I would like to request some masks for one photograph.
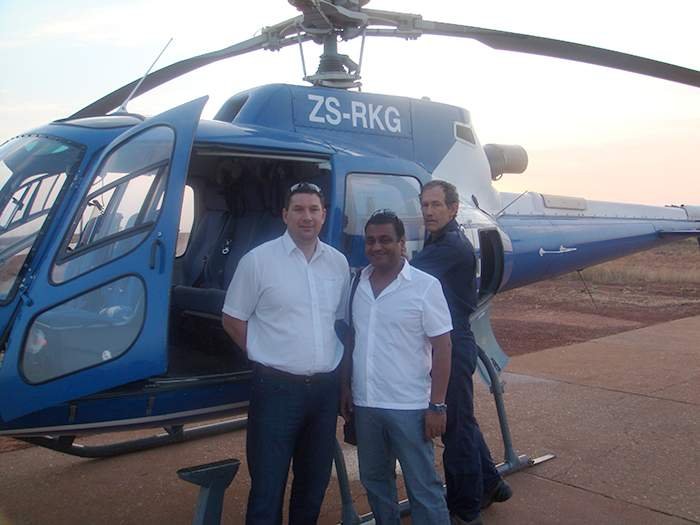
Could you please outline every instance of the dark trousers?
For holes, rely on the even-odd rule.
[[[246,519],[246,525],[279,525],[282,520],[282,509],[290,462],[292,463],[293,479],[289,512],[289,525],[308,525],[316,523],[330,477],[335,444],[336,423],[339,403],[338,373],[319,374],[309,377],[295,376],[257,365],[254,370],[248,419],[247,442],[247,459],[251,482]]]
[[[480,513],[481,499],[484,490],[492,488],[500,478],[474,415],[473,398],[473,382],[472,377],[476,369],[477,349],[473,336],[470,331],[452,331],[452,364],[446,399],[447,407],[447,429],[442,437],[444,445],[443,460],[447,490],[446,496],[449,511],[468,521],[473,519]]]

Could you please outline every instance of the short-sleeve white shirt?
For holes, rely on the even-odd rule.
[[[432,276],[413,267],[404,260],[404,266],[396,279],[375,298],[369,279],[374,268],[370,265],[362,271],[353,302],[353,323],[355,330],[355,348],[353,354],[353,372],[352,381],[353,401],[357,406],[394,409],[426,409],[430,400],[432,356],[432,348],[428,338],[448,333],[452,328],[450,313],[439,281]]]
[[[319,240],[312,258],[309,262],[286,231],[281,237],[263,244],[249,252],[241,259],[227,291],[223,311],[227,315],[247,322],[247,345],[248,357],[255,362],[294,374],[305,375],[333,371],[342,359],[342,346],[336,335],[334,327],[335,320],[344,318],[346,290],[349,282],[349,266],[343,254]]]

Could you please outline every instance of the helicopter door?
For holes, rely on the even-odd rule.
[[[94,167],[81,182],[83,199],[73,203],[74,219],[65,225],[60,238],[55,239],[55,256],[38,269],[34,281],[25,292],[0,369],[0,418],[6,421],[69,400],[163,373],[167,367],[167,340],[169,296],[180,211],[194,133],[207,97],[203,97],[151,118],[121,135],[107,147]]]

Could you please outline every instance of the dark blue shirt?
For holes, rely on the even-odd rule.
[[[470,331],[469,320],[469,315],[475,311],[477,304],[476,269],[476,259],[473,247],[460,228],[456,221],[452,219],[441,231],[429,236],[425,242],[424,248],[412,258],[411,264],[415,267],[438,278],[442,286],[448,305],[451,314],[454,330],[465,331]]]

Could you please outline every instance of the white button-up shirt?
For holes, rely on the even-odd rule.
[[[349,281],[349,268],[346,258],[337,250],[319,240],[312,258],[308,261],[286,231],[283,236],[263,244],[246,254],[238,265],[227,292],[223,308],[225,314],[247,322],[247,343],[248,357],[255,362],[294,374],[305,375],[333,371],[342,359],[342,346],[334,330],[334,320],[344,318],[346,291]]]
[[[428,338],[448,333],[452,328],[450,313],[439,281],[432,276],[411,266],[404,259],[404,266],[395,280],[391,283],[375,299],[369,279],[374,267],[370,265],[363,270],[353,301],[353,322],[356,334],[353,361],[352,391],[355,406],[396,409],[426,409],[430,401],[432,354],[432,348]]]

